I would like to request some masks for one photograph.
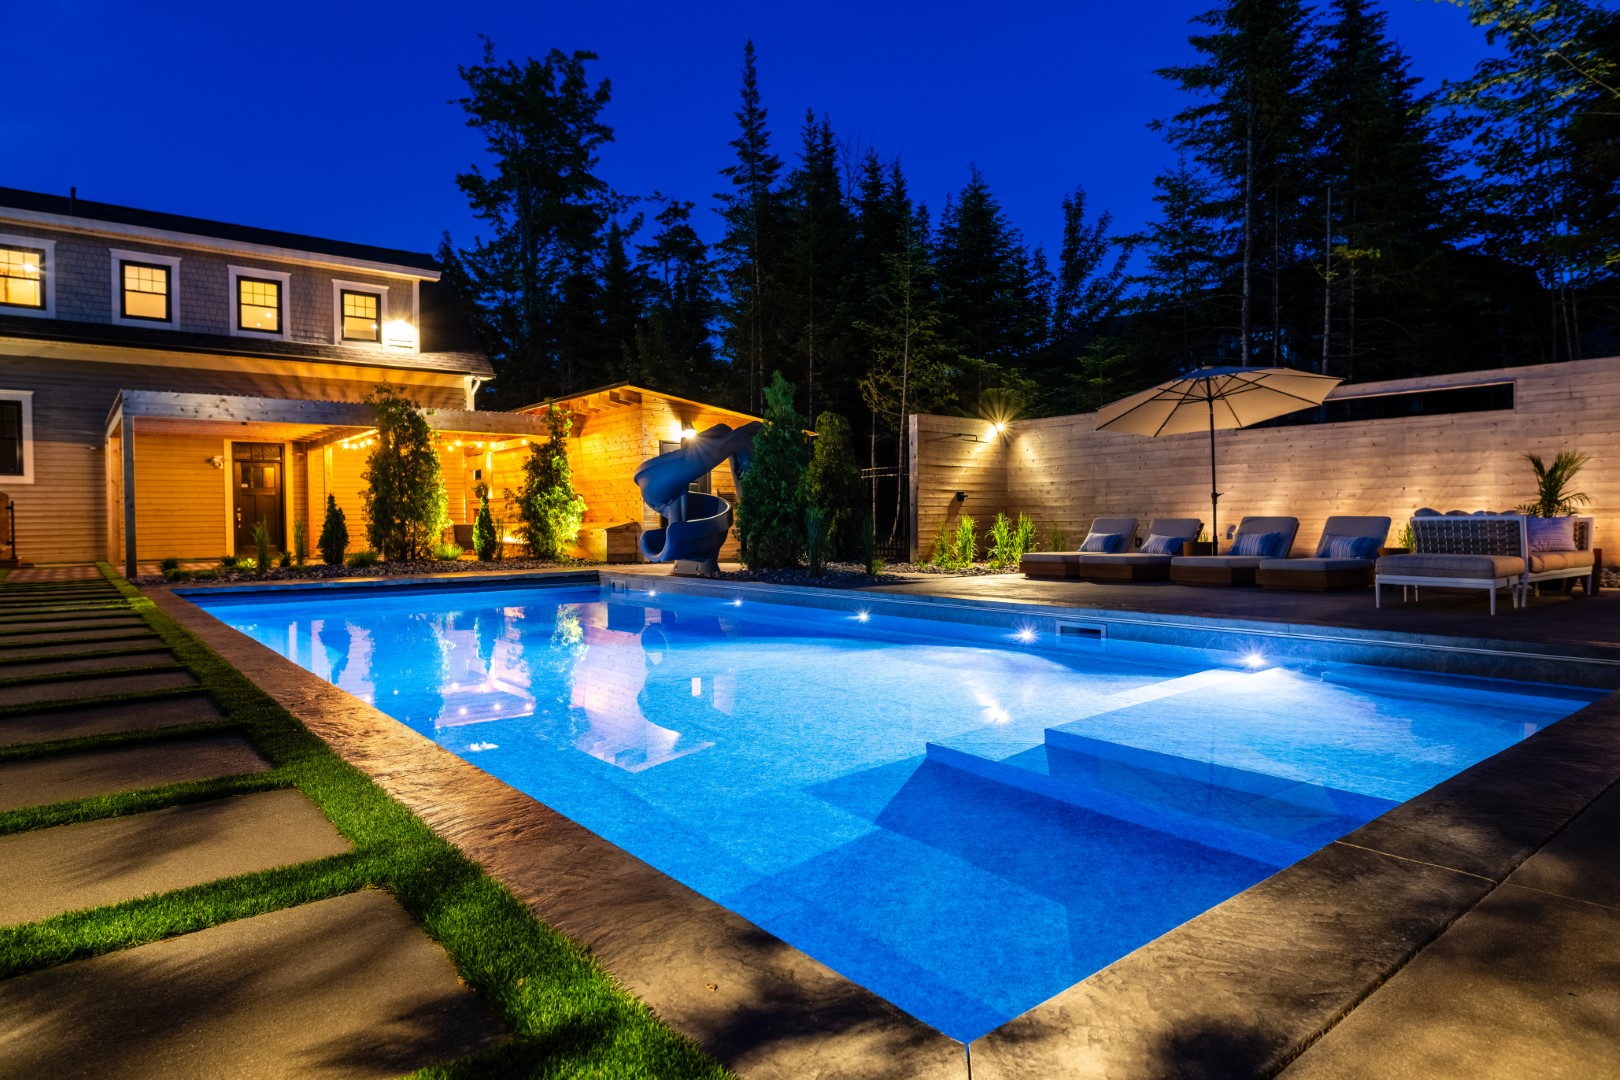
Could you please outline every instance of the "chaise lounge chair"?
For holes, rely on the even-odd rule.
[[[1387,539],[1391,518],[1339,516],[1328,518],[1313,557],[1297,559],[1269,559],[1261,562],[1254,579],[1261,587],[1306,591],[1322,591],[1363,588],[1372,585],[1377,556]]]
[[[1238,526],[1229,552],[1224,555],[1177,557],[1171,561],[1170,580],[1180,584],[1204,584],[1225,586],[1254,584],[1256,572],[1261,563],[1268,558],[1287,558],[1298,530],[1298,519],[1291,517],[1244,517]]]
[[[1148,537],[1137,550],[1118,553],[1086,553],[1074,564],[1074,576],[1082,580],[1098,582],[1124,581],[1128,582],[1164,580],[1168,578],[1172,559],[1183,550],[1186,543],[1195,539],[1203,527],[1200,519],[1155,519],[1149,523]]]
[[[1021,558],[1020,569],[1029,579],[1072,580],[1079,576],[1074,571],[1080,561],[1094,553],[1121,553],[1130,551],[1137,531],[1138,518],[1098,518],[1093,521],[1086,540],[1077,551],[1028,553]],[[1095,547],[1095,552],[1087,551],[1088,543]]]

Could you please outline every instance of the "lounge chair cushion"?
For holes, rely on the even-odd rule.
[[[1173,555],[1180,552],[1185,541],[1179,537],[1151,534],[1139,549],[1138,554],[1145,555]]]
[[[1430,553],[1383,556],[1377,560],[1377,572],[1381,575],[1394,575],[1424,577],[1448,577],[1482,579],[1494,579],[1520,576],[1525,571],[1525,559],[1516,556]]]
[[[1577,549],[1574,532],[1574,517],[1529,517],[1526,521],[1530,552],[1571,552]]]
[[[1021,555],[1021,562],[1044,563],[1060,564],[1073,559],[1076,554],[1071,552],[1033,552]]]
[[[1317,559],[1365,560],[1375,558],[1383,538],[1370,536],[1348,536],[1324,533],[1316,552]]]
[[[1238,569],[1247,568],[1258,568],[1265,560],[1260,556],[1222,555],[1224,556],[1186,556],[1175,558],[1172,565],[1179,567],[1196,567]]]
[[[1079,549],[1083,553],[1119,553],[1124,548],[1125,538],[1121,533],[1090,533],[1085,539]]]
[[[1317,573],[1365,569],[1373,565],[1373,560],[1369,559],[1319,557],[1317,558],[1285,559],[1268,559],[1261,562],[1259,568],[1268,571],[1284,571],[1306,573]]]
[[[1173,560],[1169,554],[1156,554],[1137,551],[1137,552],[1113,554],[1089,554],[1073,558],[1074,562],[1081,567],[1081,573],[1087,567],[1099,565],[1170,565]],[[1179,551],[1180,540],[1176,540]]]
[[[1532,552],[1530,559],[1530,573],[1541,573],[1558,570],[1588,568],[1594,566],[1594,553],[1590,551],[1569,550],[1571,551],[1552,551]]]
[[[1282,533],[1277,532],[1239,534],[1234,540],[1228,552],[1229,556],[1265,558],[1276,557],[1284,554],[1280,550],[1283,539]]]

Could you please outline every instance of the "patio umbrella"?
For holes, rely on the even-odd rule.
[[[1156,437],[1208,430],[1210,441],[1212,519],[1211,534],[1218,541],[1218,498],[1214,431],[1236,429],[1319,404],[1342,379],[1285,368],[1210,367],[1193,371],[1099,409],[1098,428]]]

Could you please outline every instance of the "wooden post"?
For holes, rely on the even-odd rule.
[[[121,457],[122,461],[125,564],[125,577],[132,582],[137,577],[136,514],[135,487],[135,458],[133,425],[127,414],[122,420]]]

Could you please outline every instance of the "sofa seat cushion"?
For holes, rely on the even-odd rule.
[[[1591,568],[1594,564],[1594,553],[1590,551],[1570,550],[1572,551],[1550,551],[1532,552],[1530,559],[1530,573],[1541,573],[1560,570]]]
[[[1515,556],[1464,554],[1415,553],[1380,557],[1376,565],[1378,574],[1423,577],[1452,577],[1466,579],[1495,579],[1521,576],[1525,570],[1525,559]]]
[[[1371,568],[1374,564],[1373,559],[1305,558],[1298,559],[1268,559],[1261,562],[1260,569],[1271,571],[1295,571],[1303,573],[1316,573],[1359,570]]]
[[[1184,556],[1173,558],[1172,566],[1183,567],[1230,568],[1258,568],[1265,560],[1259,556]]]

